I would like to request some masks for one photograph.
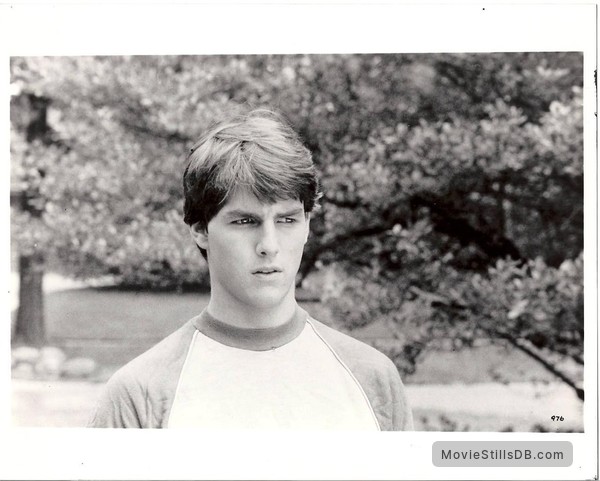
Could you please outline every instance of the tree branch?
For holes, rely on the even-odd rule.
[[[506,333],[494,331],[498,336],[508,341],[512,345],[542,365],[547,370],[573,389],[576,393],[578,398],[582,401],[584,401],[584,390],[576,386],[573,380],[571,379],[534,350],[525,344],[521,340],[517,339]]]
[[[422,195],[416,195],[413,199],[416,205],[420,205],[428,208],[432,214],[431,218],[437,231],[448,235],[458,240],[464,244],[473,243],[480,247],[484,253],[492,259],[502,258],[508,256],[517,260],[525,260],[514,243],[511,240],[497,232],[488,232],[475,228],[466,220],[459,217],[456,212],[444,206],[443,200],[439,199],[429,199]]]
[[[321,254],[336,247],[339,247],[348,242],[356,239],[380,234],[393,228],[395,224],[401,221],[399,216],[385,222],[371,226],[350,231],[335,236],[328,241],[318,245],[313,249],[305,253],[302,264],[299,270],[299,277],[296,285],[300,285],[302,281],[311,271]]]
[[[527,345],[524,340],[516,338],[508,333],[500,330],[488,328],[482,328],[491,338],[498,337],[506,340],[513,346],[543,366],[549,372],[573,389],[580,400],[584,402],[584,390],[578,387],[573,380],[555,366],[532,348]],[[411,286],[410,291],[427,299],[435,301],[439,305],[447,307],[453,302],[443,296],[426,292]],[[465,306],[455,303],[453,307],[457,307],[464,310]]]

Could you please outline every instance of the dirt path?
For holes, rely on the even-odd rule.
[[[491,383],[437,385],[408,385],[407,389],[415,418],[415,424],[424,430],[483,431],[529,431],[533,430],[554,431],[583,431],[583,405],[572,390],[566,385],[559,383],[514,382],[509,384]],[[562,416],[565,421],[553,421],[551,416]]]
[[[582,405],[569,389],[559,384],[514,383],[510,384],[485,383],[469,385],[407,385],[407,393],[414,412],[416,428],[420,430],[445,430],[502,431],[509,427],[516,431],[528,431],[536,424],[551,430],[582,430]],[[21,427],[84,427],[87,421],[103,386],[97,383],[70,381],[45,381],[13,380],[12,385],[13,425]],[[565,419],[560,426],[550,420],[551,415],[562,415]]]

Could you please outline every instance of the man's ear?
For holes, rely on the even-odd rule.
[[[194,240],[199,247],[207,251],[208,245],[208,233],[206,228],[201,226],[201,222],[196,222],[190,226],[190,232]]]

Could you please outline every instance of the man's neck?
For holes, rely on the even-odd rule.
[[[218,297],[212,295],[207,308],[208,313],[215,318],[224,323],[243,328],[268,328],[277,327],[289,321],[294,315],[298,306],[292,291],[291,295],[277,306],[262,309],[238,304],[234,302],[220,302]]]

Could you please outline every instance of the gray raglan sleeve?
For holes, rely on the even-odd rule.
[[[389,385],[389,395],[385,397],[388,404],[386,410],[390,415],[390,422],[388,426],[388,430],[399,431],[410,431],[414,430],[414,426],[412,412],[406,395],[406,391],[396,367],[390,359],[385,377]]]
[[[121,428],[161,428],[166,427],[181,370],[196,331],[192,319],[176,331],[117,371],[109,380],[102,392],[94,411],[88,423],[88,427]]]
[[[88,427],[105,428],[141,428],[146,427],[144,424],[145,412],[145,397],[144,390],[137,380],[130,373],[122,371],[115,374],[108,382],[104,388],[98,400],[94,411],[88,423]]]

